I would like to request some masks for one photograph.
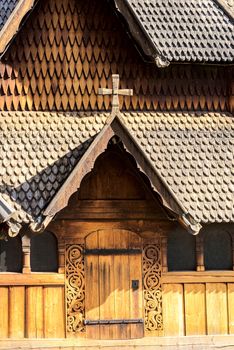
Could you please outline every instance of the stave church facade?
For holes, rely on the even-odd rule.
[[[234,347],[234,164],[233,30],[234,6],[228,0],[37,0],[0,0],[0,256],[0,349],[121,349],[217,349],[221,346]]]

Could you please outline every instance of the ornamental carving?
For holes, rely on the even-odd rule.
[[[162,308],[162,299],[161,276],[162,269],[161,260],[161,248],[160,244],[148,244],[144,246],[143,253],[143,263],[144,285],[144,297],[145,319],[145,331],[157,331],[163,329]]]
[[[85,331],[84,323],[85,311],[85,293],[84,270],[84,258],[82,253],[84,246],[79,244],[75,244],[71,245],[67,245],[66,248],[66,297],[67,327],[67,331],[72,333]]]

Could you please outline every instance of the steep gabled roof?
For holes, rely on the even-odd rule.
[[[147,169],[156,174],[154,179],[159,179],[167,185],[161,188],[167,189],[177,199],[171,204],[168,199],[168,195],[161,194],[166,204],[179,215],[185,210],[197,222],[203,223],[222,222],[234,222],[234,119],[231,115],[223,113],[179,113],[133,112],[131,113],[121,113],[122,118],[121,135],[126,148],[129,149],[130,140],[139,153],[149,164]],[[38,112],[0,112],[0,130],[1,134],[0,171],[1,195],[17,212],[17,221],[22,222],[33,222],[39,220],[46,214],[53,215],[48,206],[75,167],[90,148],[93,143],[105,126],[110,113],[72,113]],[[118,123],[114,123],[114,133],[118,134]],[[149,179],[153,177],[143,169]],[[158,191],[158,185],[153,183],[154,188]],[[138,167],[142,167],[138,158]]]
[[[114,0],[117,8],[125,19],[132,35],[138,43],[145,54],[155,61],[158,66],[165,66],[172,62],[202,62],[217,63],[224,62],[229,63],[233,62],[234,54],[233,42],[234,40],[233,11],[227,0],[120,0]],[[0,14],[0,55],[4,53],[12,39],[16,34],[20,27],[24,18],[35,5],[36,0],[0,0],[0,7],[2,7]]]
[[[130,130],[125,126],[126,125],[119,112],[117,115],[110,116],[107,120],[105,125],[101,131],[84,154],[69,176],[56,194],[43,213],[43,216],[46,217],[45,222],[52,219],[55,215],[67,205],[69,200],[73,193],[77,191],[84,176],[91,171],[98,156],[106,150],[108,143],[113,136],[118,136],[126,149],[134,158],[138,167],[148,178],[152,187],[160,196],[165,207],[166,207],[176,214],[182,220],[187,219],[186,224],[190,223],[189,226],[190,230],[195,233],[199,232],[201,226],[197,226],[194,220],[190,222],[191,218],[187,211],[163,178],[157,170],[152,161],[147,156],[137,139],[132,136]]]
[[[234,29],[232,11],[227,11],[228,5],[220,6],[221,0],[217,2],[213,0],[116,0],[115,1],[121,12],[128,22],[133,35],[139,41],[139,30],[136,30],[136,21],[145,35],[145,39],[152,43],[151,56],[154,50],[155,58],[159,64],[165,65],[170,62],[208,62],[212,63],[225,62],[233,62],[234,56]]]

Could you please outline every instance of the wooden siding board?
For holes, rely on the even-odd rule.
[[[184,305],[183,284],[163,284],[163,294],[162,298],[163,302],[163,311],[164,333],[165,336],[184,336]]]
[[[24,338],[25,334],[25,287],[21,286],[15,286],[13,287],[9,287],[9,337],[12,338],[17,338],[19,339]]]
[[[44,334],[45,338],[65,338],[65,317],[64,302],[65,304],[64,295],[64,287],[49,287],[45,286],[44,289]]]
[[[44,336],[44,326],[43,303],[43,287],[39,286],[31,286],[26,288],[26,337],[31,338],[43,338]]]
[[[227,285],[228,299],[228,311],[229,329],[229,334],[234,334],[234,283],[230,283]]]
[[[8,287],[0,287],[0,338],[7,338],[8,336],[8,321],[9,315],[8,313],[9,309],[9,304]]]
[[[184,287],[185,312],[185,329],[186,335],[206,335],[206,320],[205,297],[205,284],[185,284]]]
[[[228,326],[227,303],[227,287],[225,283],[206,283],[206,302],[207,324],[207,331],[209,335],[220,334],[228,334]]]

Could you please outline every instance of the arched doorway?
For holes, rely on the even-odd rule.
[[[85,250],[86,298],[85,302],[86,316],[85,322],[88,338],[105,339],[123,339],[138,338],[142,337],[144,332],[143,309],[142,280],[142,239],[137,234],[127,230],[113,229],[111,230],[99,230],[92,233],[86,237],[85,244]]]

